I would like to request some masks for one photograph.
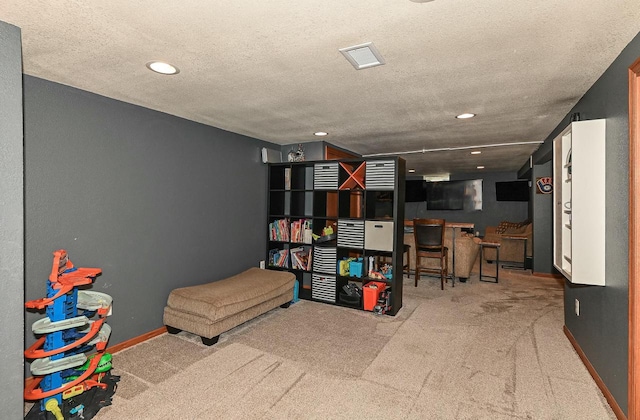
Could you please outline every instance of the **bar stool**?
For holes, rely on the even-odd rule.
[[[415,286],[417,287],[418,281],[421,272],[439,274],[441,281],[441,288],[443,291],[445,279],[448,277],[448,248],[444,245],[445,227],[446,220],[442,219],[414,219],[414,235],[416,250],[415,275]],[[424,259],[433,259],[438,260],[438,265],[425,267],[422,263]]]

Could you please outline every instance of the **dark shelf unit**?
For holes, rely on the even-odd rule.
[[[292,240],[292,231],[288,240],[272,240],[271,231],[267,235],[267,269],[284,270],[294,273],[299,283],[299,298],[364,310],[363,298],[353,302],[347,302],[340,295],[345,285],[355,283],[360,289],[370,281],[384,282],[391,289],[391,309],[385,313],[394,316],[402,306],[402,283],[405,176],[405,160],[397,157],[383,157],[374,159],[349,159],[325,161],[278,163],[269,164],[267,225],[280,222],[281,225],[290,226],[296,221],[310,221],[312,234],[321,235],[324,227],[331,226],[337,233],[333,236],[317,241]],[[367,278],[368,257],[390,256],[394,273],[390,279]],[[363,258],[364,273],[362,277],[340,275],[339,261],[347,257]],[[275,251],[289,254],[286,266],[274,266],[269,258]],[[304,256],[311,250],[311,264],[294,266],[292,253],[299,252]]]

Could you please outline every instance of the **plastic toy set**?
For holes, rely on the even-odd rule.
[[[337,272],[340,276],[344,276],[362,278],[364,275],[364,261],[363,257],[345,257],[337,262]],[[393,272],[392,265],[388,264],[379,265],[375,263],[376,259],[372,256],[368,257],[369,268],[367,272],[367,277],[371,278],[384,280],[393,278]]]
[[[47,284],[47,297],[26,302],[25,308],[46,311],[46,317],[33,323],[32,332],[41,336],[25,353],[25,358],[31,360],[30,369],[34,379],[25,387],[24,398],[28,401],[38,401],[27,414],[26,419],[91,419],[102,407],[110,405],[119,377],[111,375],[111,355],[105,352],[112,328],[104,321],[111,313],[112,298],[108,294],[87,290],[79,290],[80,286],[91,285],[102,270],[98,268],[75,268],[65,250],[54,251],[53,265]]]

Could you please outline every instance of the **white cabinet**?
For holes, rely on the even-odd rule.
[[[606,124],[604,119],[595,120],[572,122],[553,142],[554,209],[553,213],[554,227],[554,266],[572,283],[605,286],[605,136]]]

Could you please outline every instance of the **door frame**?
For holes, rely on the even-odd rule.
[[[640,57],[629,68],[629,271],[628,275],[629,291],[629,304],[628,383],[628,419],[640,418],[640,359],[640,284],[637,280],[640,276],[640,221],[640,160]]]

